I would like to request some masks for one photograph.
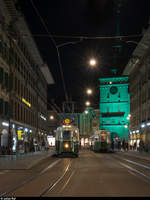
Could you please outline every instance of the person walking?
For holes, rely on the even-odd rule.
[[[45,150],[48,151],[49,147],[48,141],[46,141],[45,144]]]
[[[37,152],[38,150],[38,144],[36,139],[34,138],[33,142],[34,144],[34,151]]]
[[[121,149],[121,142],[122,141],[118,140],[118,151],[122,150]]]
[[[45,141],[43,139],[42,144],[42,150],[45,150]]]
[[[139,152],[143,152],[144,150],[144,142],[141,140],[140,139],[139,146]]]
[[[136,142],[134,142],[133,150],[136,150],[136,146],[137,146]]]
[[[126,144],[126,151],[130,150],[129,149],[129,145],[127,140],[125,146]]]
[[[114,152],[114,140],[112,140],[111,145],[112,152]]]
[[[122,149],[125,151],[126,148],[125,139],[123,139],[122,144]]]

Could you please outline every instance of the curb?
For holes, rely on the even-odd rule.
[[[52,151],[50,152],[46,154],[46,153],[43,155],[39,155],[29,156],[28,158],[24,158],[23,160],[23,158],[16,160],[4,160],[0,162],[4,162],[0,164],[0,170],[16,170],[14,169],[18,170],[20,169],[22,170],[29,169],[35,165],[42,160],[48,157],[50,157],[55,154],[55,151]],[[37,157],[34,157],[35,156]]]

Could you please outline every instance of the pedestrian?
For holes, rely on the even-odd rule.
[[[123,139],[122,144],[122,149],[125,151],[126,148],[125,139]]]
[[[111,148],[114,153],[114,140],[112,140],[111,144]]]
[[[126,149],[128,152],[129,148],[129,145],[127,140],[125,146],[126,144]]]
[[[118,151],[122,150],[121,149],[121,142],[122,141],[118,140]]]
[[[45,143],[45,150],[48,151],[49,147],[48,142],[47,140]]]
[[[140,152],[144,151],[144,143],[141,139],[139,143],[139,150]]]
[[[137,145],[135,141],[134,144],[133,149],[136,150],[136,147]]]
[[[45,150],[45,141],[43,139],[42,144],[42,150]]]
[[[34,147],[34,151],[37,152],[38,150],[38,144],[36,139],[33,140]]]

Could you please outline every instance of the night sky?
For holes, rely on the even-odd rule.
[[[114,48],[112,48],[116,41],[115,39],[84,39],[85,36],[90,37],[96,37],[103,36],[107,37],[116,35],[116,26],[117,22],[114,12],[115,5],[114,0],[31,0],[18,0],[17,8],[21,10],[24,15],[36,42],[43,59],[48,65],[55,81],[55,85],[48,86],[48,99],[49,105],[54,101],[62,110],[62,102],[65,101],[65,94],[63,86],[60,68],[56,48],[50,37],[48,35],[35,9],[37,9],[49,32],[51,35],[60,37],[53,37],[57,45],[58,45],[68,42],[79,42],[75,44],[70,44],[60,47],[59,50],[66,89],[69,100],[75,101],[75,112],[83,112],[85,107],[85,102],[88,98],[92,103],[93,108],[99,108],[99,93],[98,84],[99,86],[98,78],[112,75],[111,68],[117,68],[119,76],[128,62],[134,49],[135,49],[136,45],[135,43],[125,43],[130,40],[138,42],[142,37],[138,37],[124,38],[118,43],[122,46],[120,54],[117,57],[117,62],[115,67],[114,65]],[[120,36],[137,35],[141,35],[143,28],[147,28],[147,26],[150,14],[150,0],[122,0],[122,6],[120,9]],[[95,68],[91,68],[88,63],[90,57],[95,57],[98,63]],[[87,97],[86,92],[87,86],[93,89],[94,93],[91,97]],[[83,40],[80,40],[82,35]],[[48,106],[49,110],[52,107]]]

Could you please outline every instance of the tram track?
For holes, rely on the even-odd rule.
[[[146,178],[146,182],[149,184],[150,184],[150,166],[144,163],[135,161],[134,159],[133,161],[134,157],[132,157],[132,161],[129,157],[129,159],[117,155],[113,155],[112,158],[118,161],[118,163],[127,169],[129,173],[133,175],[138,177],[142,177],[142,181],[144,177],[145,180]]]
[[[60,182],[65,176],[68,172],[71,166],[71,161],[66,167],[63,174],[59,177],[56,179],[58,180],[56,180],[46,188],[44,189],[40,195],[40,197],[42,197],[53,190],[55,187],[55,185],[56,187],[59,182],[60,184]],[[70,175],[68,179],[67,180],[66,186],[69,181],[69,179],[70,179],[73,174],[71,172],[71,176]],[[60,192],[64,189],[63,187]],[[65,185],[64,186],[65,188]]]
[[[46,171],[53,167],[59,162],[62,160],[58,159],[60,160],[57,159],[55,160],[49,165],[44,169],[39,172],[38,174],[34,175],[18,184],[13,187],[7,191],[0,194],[0,197],[5,197],[11,193],[22,187],[27,184],[36,179],[45,173],[46,173]]]
[[[31,187],[36,187],[33,182],[36,181],[39,185],[43,183],[40,182],[40,178],[38,181],[38,178],[43,176],[43,180],[45,176],[45,181],[48,173],[52,173],[52,171],[47,171],[50,169],[57,166],[57,164],[62,163],[60,162],[64,160],[62,159],[56,159],[55,161],[45,168],[37,175],[31,176],[30,178],[15,186],[6,192],[1,193],[0,196],[1,197],[19,196],[20,196],[19,193],[20,189],[23,190],[21,189],[25,190],[24,188],[30,184],[33,186]],[[60,176],[60,174],[52,180],[50,181],[46,181],[45,185],[47,185],[42,191],[38,191],[38,196],[41,197],[42,197],[48,193],[50,193],[64,178],[65,183],[62,187],[60,191],[62,192],[65,188],[70,180],[74,173],[73,171],[70,171],[70,173],[68,173],[71,167],[72,161],[72,159],[68,159],[62,174]],[[28,194],[27,195],[28,197]]]

